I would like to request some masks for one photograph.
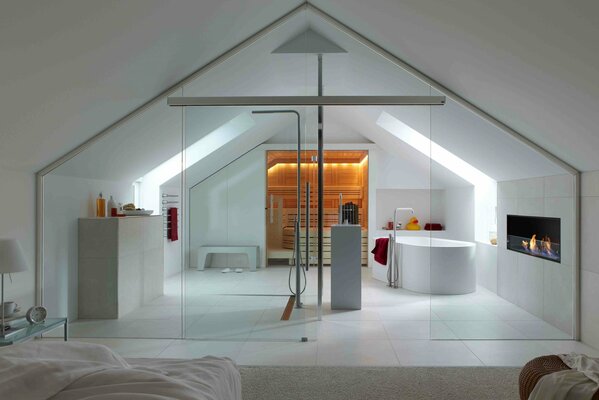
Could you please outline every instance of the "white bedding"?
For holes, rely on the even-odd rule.
[[[36,400],[41,399],[66,400],[82,399],[95,400],[129,399],[134,400],[141,399],[164,400],[168,399],[187,400],[241,400],[241,385],[239,371],[233,362],[228,359],[209,357],[193,360],[157,360],[136,365],[130,360],[131,364],[105,346],[79,342],[35,341],[26,343],[0,348],[0,399]]]
[[[572,353],[568,355],[558,355],[562,360],[570,369],[556,372],[543,376],[537,383],[529,396],[529,400],[568,400],[572,399],[581,400],[591,399],[599,388],[599,359],[595,359],[583,354],[578,354]]]

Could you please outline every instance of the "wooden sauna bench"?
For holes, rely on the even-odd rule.
[[[323,265],[331,265],[331,227],[324,227],[323,248]],[[368,233],[367,229],[362,228],[361,233],[361,241],[362,245],[361,256],[361,261],[362,265],[367,265],[368,259]],[[285,227],[283,230],[283,248],[293,250],[294,234],[294,227]],[[317,246],[318,234],[317,229],[313,228],[310,232],[311,245],[310,250],[311,255],[316,259],[317,255]],[[305,231],[305,227],[300,228],[300,246],[302,254],[302,257],[305,257],[305,242],[306,238]]]

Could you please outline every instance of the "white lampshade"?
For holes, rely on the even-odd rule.
[[[26,271],[28,267],[21,247],[17,240],[13,239],[0,239],[0,273],[12,273]]]

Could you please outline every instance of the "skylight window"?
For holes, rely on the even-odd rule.
[[[217,150],[221,148],[253,127],[255,122],[249,113],[245,112],[235,117],[192,144],[185,149],[185,169],[189,168]],[[136,197],[136,205],[157,212],[160,206],[160,187],[182,172],[183,152],[180,152],[155,168],[136,181],[138,185],[138,189]]]
[[[188,147],[185,152],[185,169],[189,168],[242,134],[254,126],[255,122],[249,113],[242,113],[206,135]],[[142,178],[142,182],[146,183],[149,181],[159,186],[181,173],[182,153],[179,153],[149,172]]]
[[[465,161],[428,138],[385,111],[383,111],[377,120],[378,125],[420,152],[475,186],[480,185],[486,185],[494,182],[494,180]]]

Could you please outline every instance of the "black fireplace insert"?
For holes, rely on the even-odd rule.
[[[531,216],[513,215],[507,215],[507,249],[532,256],[541,258],[556,262],[561,262],[560,247],[560,218]]]

